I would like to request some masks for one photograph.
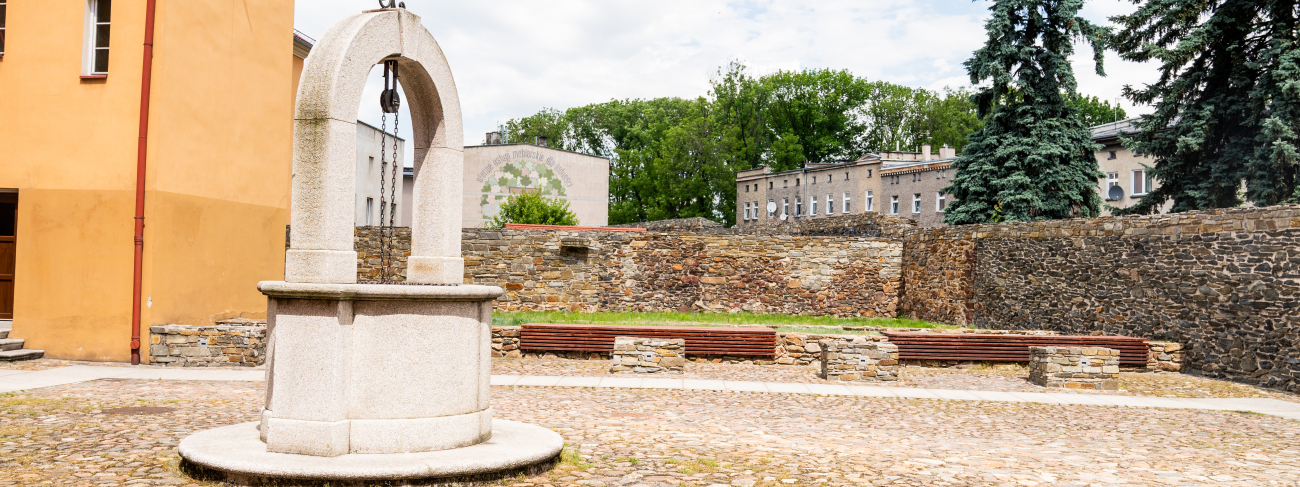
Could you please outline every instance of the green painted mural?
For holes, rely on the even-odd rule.
[[[501,204],[505,202],[509,195],[522,189],[530,189],[539,191],[541,195],[554,198],[566,196],[563,181],[552,169],[542,162],[519,159],[500,165],[489,177],[485,178],[480,202],[483,218],[491,219],[499,213]]]

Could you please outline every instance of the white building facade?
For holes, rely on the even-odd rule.
[[[383,217],[386,221],[390,212],[398,212],[392,220],[396,226],[409,226],[409,216],[403,215],[405,213],[403,204],[408,192],[404,190],[405,179],[402,173],[405,164],[404,153],[406,141],[388,134],[386,135],[378,129],[358,120],[357,127],[356,144],[357,154],[356,177],[355,226],[377,226],[381,224],[381,202],[387,205],[387,209],[383,213]],[[382,176],[384,195],[380,193]],[[393,170],[397,170],[396,179],[393,178]],[[394,180],[397,187],[393,188]]]

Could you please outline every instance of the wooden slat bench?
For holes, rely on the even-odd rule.
[[[694,327],[636,326],[557,324],[522,324],[519,347],[523,350],[547,351],[612,352],[615,337],[622,336],[685,339],[685,353],[689,355],[772,356],[776,354],[776,334],[774,329],[761,327]]]
[[[882,332],[899,350],[899,358],[905,360],[942,360],[1008,362],[1029,362],[1029,346],[1103,347],[1120,350],[1120,365],[1147,366],[1149,353],[1147,339],[1121,336],[1057,336],[941,333],[913,332]]]

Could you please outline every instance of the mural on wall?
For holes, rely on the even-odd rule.
[[[536,190],[543,196],[553,198],[566,197],[566,188],[572,186],[573,182],[562,167],[557,166],[554,159],[537,151],[525,150],[517,150],[496,157],[491,164],[482,169],[476,180],[483,183],[480,202],[483,219],[493,219],[509,196],[525,190]]]

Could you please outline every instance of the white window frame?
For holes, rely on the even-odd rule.
[[[769,203],[773,204],[771,205],[773,209],[766,212],[767,214],[767,218],[772,218],[775,212],[775,203],[774,199],[769,198]]]
[[[95,43],[97,35],[98,26],[103,25],[109,29],[111,38],[111,4],[110,6],[110,22],[100,22],[97,15],[99,0],[86,0],[86,7],[83,34],[83,53],[82,76],[103,76],[108,74],[108,70],[100,71],[95,71],[95,61],[101,48],[97,48]],[[111,43],[102,49],[106,55],[111,54]]]
[[[781,215],[788,217],[789,213],[789,198],[783,198],[782,205],[782,211]]]
[[[1106,175],[1107,184],[1106,188],[1107,190],[1111,187],[1120,185],[1119,176],[1119,172],[1111,172]]]
[[[795,196],[795,216],[802,216],[804,208],[803,207],[803,199],[799,196]]]
[[[750,203],[746,202],[743,205],[743,221],[747,221],[750,220]]]
[[[812,195],[810,203],[811,204],[810,209],[810,215],[815,216],[818,212],[818,198]]]
[[[825,214],[829,215],[833,214],[834,210],[833,203],[833,194],[827,194],[825,200]]]
[[[899,196],[891,196],[890,214],[897,215],[899,214],[900,207],[899,200]]]
[[[367,197],[365,201],[366,201],[366,205],[365,212],[366,210],[365,223],[366,226],[372,226],[372,216],[374,204],[374,199],[371,197]]]
[[[936,192],[936,212],[940,212],[940,213],[944,211],[944,207],[945,195],[941,192]]]
[[[918,193],[913,195],[913,201],[912,210],[913,208],[912,214],[919,214],[921,211],[921,194]]]
[[[1141,170],[1132,170],[1131,173],[1132,180],[1131,185],[1131,196],[1137,197],[1147,195],[1150,189],[1149,187],[1150,179],[1146,175],[1145,169]],[[1141,186],[1141,190],[1139,190],[1139,183]]]
[[[866,190],[864,194],[864,212],[874,212],[874,190]]]
[[[843,194],[842,209],[841,213],[846,214],[850,212],[851,197],[849,192],[844,192]]]

